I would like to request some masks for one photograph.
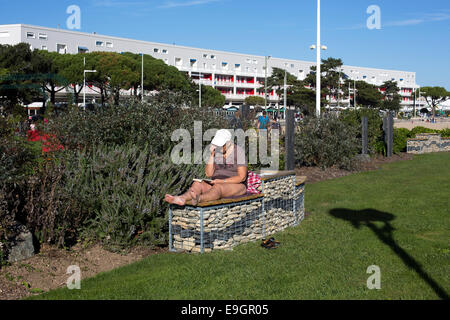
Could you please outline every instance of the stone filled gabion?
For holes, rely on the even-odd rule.
[[[442,138],[440,134],[424,133],[422,134],[417,134],[415,139],[407,139],[407,153],[418,154],[428,153],[435,152],[441,152],[450,151],[450,138]]]
[[[295,187],[295,175],[273,179],[263,182],[264,196],[260,198],[217,206],[205,207],[175,207],[171,209],[172,243],[173,249],[194,252],[201,252],[203,239],[203,252],[219,249],[230,250],[236,245],[261,239],[291,226],[297,225],[303,218],[303,200],[304,184],[299,187]],[[202,210],[203,212],[203,227],[201,221]]]

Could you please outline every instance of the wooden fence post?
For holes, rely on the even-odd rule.
[[[287,108],[286,111],[286,115],[285,146],[286,151],[285,160],[285,170],[294,170],[295,167],[294,150],[295,128],[294,123],[295,122],[294,117],[294,110]]]

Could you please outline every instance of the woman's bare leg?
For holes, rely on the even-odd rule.
[[[205,182],[194,182],[190,189],[185,193],[179,196],[175,196],[167,194],[165,196],[164,201],[165,201],[172,204],[176,204],[181,206],[185,205],[186,201],[191,200],[197,197],[197,195],[202,194],[206,192],[213,187],[209,184]]]
[[[246,194],[246,188],[244,184],[218,184],[213,186],[210,190],[200,195],[199,202],[218,200],[222,198],[237,196]]]

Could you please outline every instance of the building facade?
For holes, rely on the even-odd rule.
[[[174,66],[183,72],[188,73],[195,82],[211,86],[222,92],[228,105],[238,105],[243,103],[247,96],[259,96],[264,98],[264,83],[266,76],[270,76],[273,67],[284,69],[302,80],[309,74],[311,67],[315,66],[315,62],[268,57],[197,48],[143,41],[79,32],[20,24],[14,25],[0,25],[0,44],[8,44],[13,45],[22,42],[28,43],[32,49],[38,49],[72,54],[98,51],[144,53],[162,60],[169,65]],[[378,86],[389,80],[396,81],[400,89],[401,103],[404,110],[411,110],[414,106],[414,91],[417,87],[415,72],[378,69],[352,66],[343,66],[342,71],[352,80],[362,80]],[[351,88],[350,97],[341,97],[339,101],[334,98],[329,98],[330,106],[340,105],[344,106],[349,105],[353,93]],[[276,106],[283,103],[275,91],[268,92],[267,105]],[[426,102],[416,100],[416,109],[425,106]],[[94,95],[93,90],[87,93]],[[267,73],[265,67],[267,62]]]

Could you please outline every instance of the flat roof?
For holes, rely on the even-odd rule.
[[[248,56],[256,57],[264,59],[264,56],[226,51],[193,47],[178,45],[156,42],[126,38],[111,36],[95,33],[89,33],[64,29],[44,27],[25,24],[9,24],[5,25],[0,25],[0,27],[22,27],[33,28],[43,30],[53,31],[77,35],[80,35],[94,37],[101,37],[113,40],[129,41],[137,43],[162,45],[167,47],[188,49],[190,50],[207,51],[216,53],[229,54],[239,56],[250,57]],[[369,67],[355,66],[345,65],[344,63],[343,67],[350,68],[358,68],[374,70],[380,71],[403,72],[417,74],[413,71],[408,71],[392,69],[384,69]],[[298,62],[306,63],[315,65],[317,62],[302,60],[298,60],[285,58],[271,57],[271,59],[275,59],[287,61]]]

